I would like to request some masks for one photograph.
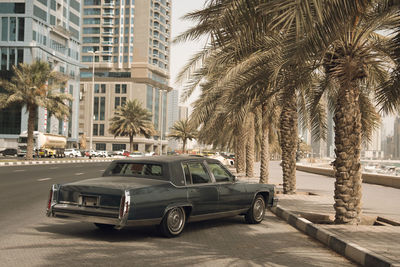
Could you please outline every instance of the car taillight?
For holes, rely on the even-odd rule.
[[[119,218],[122,218],[124,214],[125,204],[125,195],[123,195],[121,199],[120,206],[119,214]]]
[[[53,196],[53,191],[54,193],[53,189],[54,188],[50,189],[50,192],[48,202],[47,210],[50,210],[52,202]]]

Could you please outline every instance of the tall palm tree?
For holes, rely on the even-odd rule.
[[[133,140],[134,136],[138,135],[142,135],[148,138],[156,134],[152,121],[152,114],[147,109],[142,107],[141,103],[136,99],[132,100],[128,100],[125,105],[121,106],[115,111],[114,115],[111,119],[111,124],[109,130],[115,137],[120,136],[128,136],[130,144],[130,152],[133,152]]]
[[[31,160],[33,157],[33,150],[34,144],[33,136],[36,120],[36,114],[38,107],[46,108],[52,114],[59,119],[61,119],[70,112],[67,102],[72,100],[72,96],[58,91],[67,82],[68,78],[61,73],[51,70],[50,66],[47,62],[35,61],[31,65],[23,63],[17,67],[13,65],[13,75],[10,81],[6,80],[1,80],[0,85],[5,89],[5,93],[0,94],[0,108],[4,108],[14,104],[25,105],[28,113],[28,130],[26,159]]]
[[[167,136],[176,140],[181,140],[182,142],[182,152],[186,154],[186,145],[188,140],[192,140],[196,138],[198,133],[195,127],[190,123],[188,119],[184,119],[176,122],[174,124],[171,128],[171,132]]]
[[[378,33],[387,30],[392,30],[399,25],[399,12],[390,8],[390,1],[365,1],[361,0],[353,1],[315,1],[307,0],[298,2],[283,0],[277,6],[265,6],[269,15],[275,13],[275,27],[281,31],[285,31],[286,26],[279,18],[301,17],[303,21],[297,21],[297,32],[292,31],[297,41],[295,46],[287,49],[287,55],[294,55],[300,48],[303,52],[299,55],[306,62],[316,62],[315,67],[324,66],[317,71],[325,75],[323,81],[318,87],[311,105],[316,109],[314,104],[320,104],[324,97],[328,98],[329,105],[334,114],[335,130],[335,156],[334,167],[336,180],[335,184],[334,207],[336,212],[335,223],[358,224],[361,218],[361,190],[362,184],[360,164],[360,154],[362,138],[368,138],[379,118],[376,108],[386,111],[392,111],[399,107],[400,90],[389,85],[394,83],[388,78],[392,68],[397,69],[396,58],[392,58],[395,53],[396,45],[391,36],[383,36]]]

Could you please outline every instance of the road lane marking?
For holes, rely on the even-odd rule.
[[[27,170],[25,170],[13,170],[13,172],[23,172]]]
[[[45,181],[53,179],[51,178],[42,178],[40,179],[36,180],[38,181]]]
[[[85,173],[83,173],[75,173],[75,175],[81,175]]]

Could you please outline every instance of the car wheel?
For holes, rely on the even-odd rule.
[[[252,224],[256,224],[260,223],[263,219],[265,214],[265,201],[262,195],[257,195],[254,200],[251,207],[245,216],[245,218],[246,222]]]
[[[97,223],[95,223],[93,224],[101,230],[106,231],[110,231],[114,229],[115,229],[115,225],[107,224]]]
[[[170,209],[164,217],[160,225],[160,229],[162,234],[167,237],[175,237],[180,235],[184,228],[186,221],[186,217],[184,209],[181,207],[177,207]]]

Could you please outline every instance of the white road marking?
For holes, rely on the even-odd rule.
[[[12,172],[23,172],[27,170],[25,170],[15,170]]]
[[[45,181],[53,179],[51,178],[42,178],[40,179],[36,180],[38,181]]]
[[[83,173],[75,173],[75,175],[81,175],[85,173]]]

